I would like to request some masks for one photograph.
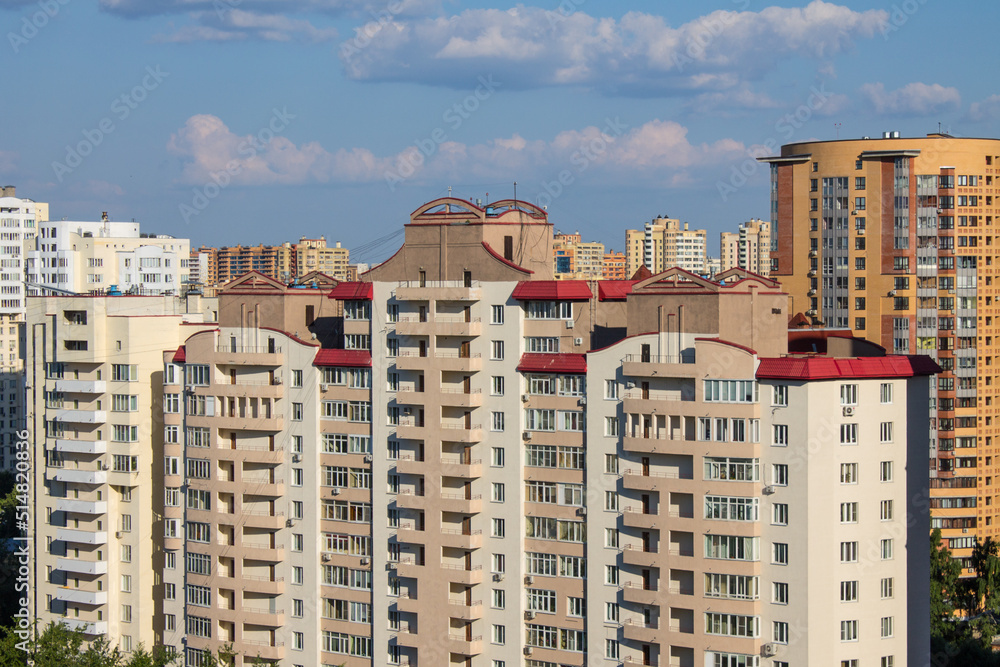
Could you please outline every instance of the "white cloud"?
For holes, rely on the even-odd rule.
[[[990,120],[1000,117],[1000,95],[994,94],[980,102],[975,102],[970,105],[969,115],[971,119],[975,121]]]
[[[728,89],[770,70],[780,61],[791,56],[825,60],[852,47],[857,40],[874,37],[888,16],[883,10],[858,11],[818,0],[802,8],[769,7],[758,12],[717,11],[675,28],[664,17],[638,12],[628,12],[620,20],[520,6],[508,10],[470,9],[452,17],[394,21],[357,29],[356,35],[342,44],[340,57],[349,76],[358,80],[401,80],[459,87],[480,74],[491,73],[514,86],[528,88],[549,85],[586,85],[610,92],[643,95],[683,90],[708,92]]]
[[[233,41],[251,39],[286,42],[295,41],[303,41],[316,42],[336,39],[339,33],[333,28],[319,29],[307,20],[291,19],[285,16],[257,13],[233,9],[222,13],[206,12],[196,12],[191,15],[198,25],[186,25],[167,35],[157,35],[153,41],[181,43],[200,41]]]
[[[326,149],[314,142],[297,145],[281,135],[261,144],[257,136],[235,134],[215,115],[194,115],[169,139],[168,150],[182,159],[181,181],[199,186],[226,172],[234,185],[303,184],[337,182],[401,182],[411,179],[422,184],[452,178],[462,181],[482,178],[497,181],[515,177],[540,182],[568,170],[576,179],[594,173],[609,180],[687,183],[687,170],[727,164],[746,155],[745,145],[730,138],[708,143],[690,142],[687,129],[674,121],[653,120],[634,128],[610,118],[604,126],[562,131],[549,140],[528,140],[517,134],[471,145],[448,140],[438,144],[429,139],[419,149],[412,145],[395,154],[378,156],[366,148]]]
[[[706,115],[732,116],[746,110],[775,109],[783,105],[765,93],[753,91],[747,84],[727,90],[700,94],[691,100],[687,105],[688,110],[697,114]]]
[[[130,18],[160,15],[181,14],[190,12],[211,11],[220,15],[234,9],[265,13],[286,14],[309,12],[314,13],[359,15],[384,11],[391,5],[395,14],[421,14],[439,7],[439,0],[393,0],[390,4],[385,0],[100,0],[99,5],[103,11]],[[16,2],[27,4],[21,0],[0,0],[0,2]]]
[[[958,108],[961,102],[960,94],[956,88],[918,82],[914,82],[895,90],[887,91],[883,82],[863,84],[859,92],[865,97],[877,114],[920,115]]]

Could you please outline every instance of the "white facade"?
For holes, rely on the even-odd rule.
[[[77,294],[103,293],[115,286],[124,293],[136,293],[146,295],[180,294],[182,283],[187,283],[190,241],[163,235],[141,235],[138,222],[112,222],[106,220],[97,222],[59,221],[41,225],[27,253],[27,272],[32,294],[42,293],[40,286]]]

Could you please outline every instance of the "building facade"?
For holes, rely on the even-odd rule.
[[[597,242],[583,242],[580,233],[570,234],[555,233],[553,240],[553,253],[555,264],[555,273],[556,279],[600,279],[604,271],[604,244]]]
[[[726,270],[736,267],[743,268],[763,276],[768,276],[771,268],[770,255],[771,244],[770,223],[759,219],[752,219],[740,225],[738,232],[721,232],[720,237],[720,243],[721,255],[720,270]]]
[[[995,200],[1000,141],[989,139],[962,139],[936,133],[920,138],[902,138],[887,132],[882,138],[803,143],[783,146],[781,155],[763,159],[771,164],[772,228],[772,273],[792,295],[792,310],[878,343],[893,353],[928,354],[944,368],[932,390],[930,459],[932,526],[941,528],[945,541],[967,569],[974,538],[998,537],[997,492],[994,483],[1000,472],[991,441],[998,435],[991,407],[999,392],[993,380],[997,338],[992,330],[998,307],[991,245],[994,226],[1000,219],[1000,201]]]
[[[241,664],[466,666],[729,665],[776,667],[881,656],[898,665],[926,661],[927,546],[910,547],[909,527],[927,519],[910,499],[926,493],[927,476],[907,462],[926,453],[928,376],[938,369],[923,357],[861,357],[851,341],[834,341],[827,356],[788,357],[788,296],[776,282],[736,268],[710,281],[676,268],[635,281],[554,280],[551,227],[544,211],[525,202],[495,201],[488,210],[449,197],[427,203],[411,214],[401,250],[354,282],[336,283],[320,273],[290,286],[257,273],[228,284],[220,294],[218,324],[191,328],[181,340],[143,341],[143,350],[160,345],[161,380],[163,477],[153,462],[150,534],[154,580],[150,635],[194,665],[231,642]],[[44,566],[86,538],[58,524]],[[120,523],[121,504],[91,510],[109,525]],[[105,452],[88,452],[80,468],[89,473]],[[54,503],[72,489],[49,483]]]
[[[691,230],[688,223],[682,223],[677,219],[658,217],[645,224],[643,230],[626,230],[626,272],[630,277],[643,265],[654,274],[676,266],[702,276],[706,269],[707,245],[707,230]]]

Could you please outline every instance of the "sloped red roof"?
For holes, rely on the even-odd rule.
[[[181,364],[185,363],[186,359],[186,349],[183,345],[178,347],[175,353],[172,358],[172,363],[177,364]]]
[[[530,274],[534,273],[533,271],[520,266],[498,254],[487,242],[483,241],[482,245],[487,252],[496,259],[511,268],[519,271],[523,273]]]
[[[598,282],[598,297],[600,301],[624,301],[631,292],[633,285],[640,281],[634,280],[602,280]]]
[[[575,354],[571,353],[561,354],[524,353],[516,370],[523,372],[556,373],[580,374],[587,373],[586,354]]]
[[[321,349],[317,353],[313,362],[313,366],[340,367],[371,367],[372,363],[371,354],[369,351],[361,350]]]
[[[373,284],[369,282],[342,282],[332,289],[328,298],[342,300],[371,300],[373,297]]]
[[[575,280],[553,281],[520,281],[513,292],[512,298],[522,300],[552,300],[575,301],[585,301],[592,298],[592,293],[586,281]]]
[[[819,356],[768,358],[761,359],[756,375],[757,379],[822,380],[832,379],[897,378],[936,374],[942,370],[930,357],[920,355],[892,355],[881,357],[836,358]]]

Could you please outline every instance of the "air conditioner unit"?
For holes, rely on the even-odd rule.
[[[574,344],[577,346],[582,346],[583,344],[583,339],[582,337],[578,337],[574,339]]]
[[[412,408],[410,407],[404,407],[403,410],[403,414],[406,415],[411,415],[412,413]]]
[[[325,383],[321,383],[320,386],[321,391],[325,392],[326,391],[329,389],[329,385]]]
[[[576,509],[576,514],[580,516],[586,516],[587,514],[587,508],[585,507],[580,507]]]
[[[628,381],[626,384],[626,388],[629,389],[634,389],[636,385],[634,381]]]
[[[371,563],[371,559],[367,557],[363,557],[360,561],[361,565],[368,565]]]
[[[102,462],[100,466],[100,469],[104,471],[108,471],[109,469],[108,463]]]
[[[767,485],[762,488],[762,494],[766,495],[770,495],[774,493],[775,492],[775,488],[771,485]]]
[[[332,558],[332,554],[328,552],[323,552],[321,558],[323,562],[329,562]]]
[[[769,657],[777,655],[777,645],[774,643],[766,643],[761,646],[761,655],[765,657]]]
[[[889,297],[895,297],[897,293],[895,289],[893,289],[889,291],[887,295]]]
[[[288,519],[287,519],[285,523],[286,527],[292,527],[294,524],[293,520],[290,518]]]
[[[577,404],[580,406],[586,406],[588,400],[584,397],[580,397],[582,398],[579,398]]]
[[[522,402],[527,402],[529,399],[529,394],[525,393],[521,395],[521,398]]]
[[[532,575],[529,575],[525,576],[524,581],[525,585],[526,585],[530,586],[534,584],[534,580]]]
[[[116,531],[114,536],[118,539],[122,539],[125,535],[125,531]]]
[[[844,417],[849,417],[853,416],[854,412],[854,407],[850,406],[844,406],[842,412]]]
[[[962,533],[968,533],[969,528],[963,528],[962,531]]]
[[[277,386],[282,384],[282,379],[280,378],[274,378],[273,383],[273,385]]]
[[[864,229],[866,228],[859,228],[855,231],[857,231],[857,234],[862,236],[865,235],[866,230]]]
[[[809,316],[815,316],[817,313],[818,312],[814,309],[810,309],[806,311],[806,315]]]
[[[500,582],[504,580],[504,573],[494,573],[493,576],[493,581],[498,582]]]
[[[524,431],[523,435],[523,439],[526,440],[530,440],[532,439],[532,435],[530,431]]]
[[[530,610],[525,612],[524,616],[525,620],[532,620],[534,619],[536,614],[535,611]]]
[[[373,460],[373,455],[371,454],[366,454],[364,458],[365,462],[370,464]]]
[[[574,321],[572,320],[566,320],[565,325],[567,329],[571,329],[574,328]]]
[[[339,488],[336,487],[332,489],[332,495],[340,495],[342,490]]]
[[[301,458],[302,458],[300,454],[292,454],[292,462],[301,462]]]
[[[531,656],[533,653],[533,647],[529,646],[525,646],[523,650],[524,655],[527,656]]]

